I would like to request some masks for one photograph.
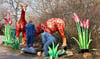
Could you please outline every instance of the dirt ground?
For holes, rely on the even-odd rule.
[[[34,55],[30,55],[26,54],[26,55],[20,53],[20,50],[13,50],[10,48],[0,45],[0,59],[42,59],[42,58]],[[4,36],[0,36],[0,44],[3,40],[1,39],[4,39]]]
[[[4,46],[0,45],[0,53],[0,59],[45,59],[43,58],[45,57],[36,55],[28,54],[22,54],[21,55],[20,50],[12,50],[11,48]],[[83,53],[76,53],[75,50],[70,50],[72,53],[72,55],[65,57],[67,58],[61,57],[55,58],[58,59],[100,59],[100,49],[93,49],[95,50],[91,49],[94,51]],[[5,36],[0,36],[0,43],[1,45],[2,40],[3,42],[4,37]],[[69,54],[70,54],[70,53],[69,52]]]
[[[11,48],[7,46],[5,46],[1,44],[4,38],[4,36],[0,36],[0,59],[45,59],[43,58],[45,57],[36,55],[30,54],[24,54],[20,53],[20,50],[14,50]],[[61,57],[60,59],[62,59]]]

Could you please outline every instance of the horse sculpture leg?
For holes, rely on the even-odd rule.
[[[60,34],[62,38],[63,42],[62,46],[65,46],[63,47],[67,46],[65,34],[64,36],[64,25],[62,24],[57,24],[57,27]]]

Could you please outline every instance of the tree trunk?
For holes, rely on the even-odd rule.
[[[17,10],[15,10],[15,25],[17,22]]]

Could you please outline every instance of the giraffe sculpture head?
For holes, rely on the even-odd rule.
[[[26,9],[28,5],[22,6],[24,5],[20,4],[22,10],[25,11],[26,11]]]

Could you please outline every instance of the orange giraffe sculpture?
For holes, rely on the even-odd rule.
[[[56,32],[57,30],[59,32],[62,38],[63,42],[62,46],[67,46],[65,34],[64,36],[64,32],[65,22],[63,19],[57,18],[52,18],[42,23],[38,26],[36,28],[37,34],[41,34],[39,33],[42,28],[45,32],[51,33],[51,34]]]
[[[16,34],[17,40],[19,40],[19,36],[22,31],[22,43],[20,44],[26,44],[26,35],[25,26],[27,23],[25,19],[25,15],[26,7],[29,5],[24,6],[20,4],[22,11],[21,12],[21,16],[19,21],[17,22],[16,27]]]

